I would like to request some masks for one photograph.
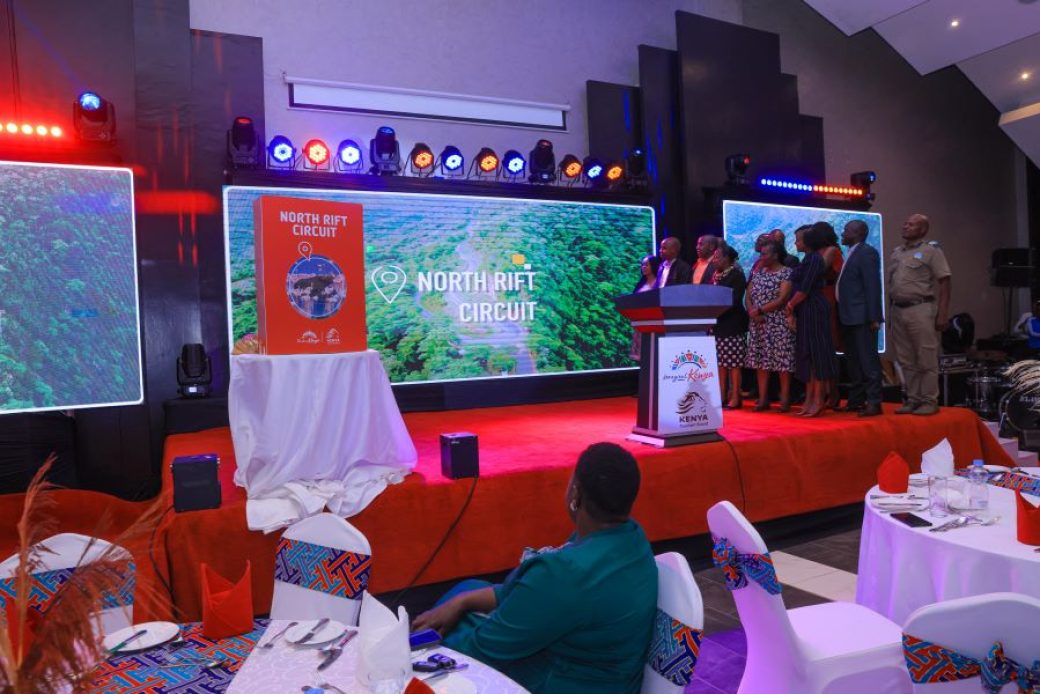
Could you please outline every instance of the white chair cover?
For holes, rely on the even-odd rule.
[[[686,559],[680,554],[672,552],[656,556],[658,579],[657,621],[641,689],[644,694],[672,694],[683,691],[692,677],[700,648],[700,640],[704,622],[704,612],[701,594]]]
[[[43,607],[55,596],[59,587],[68,580],[69,573],[78,566],[88,564],[102,556],[114,545],[103,540],[72,533],[62,533],[43,540],[33,546],[40,561],[40,567],[34,575],[32,605]],[[105,608],[100,610],[99,614],[103,635],[112,633],[132,625],[132,612],[135,581],[135,567],[131,561],[130,572],[120,593],[110,597]],[[14,598],[13,578],[17,569],[19,558],[16,553],[0,564],[0,611],[4,608],[8,599]],[[112,557],[130,557],[125,548],[117,547]]]
[[[349,625],[357,625],[362,595],[367,586],[371,564],[371,547],[363,534],[342,518],[326,512],[300,520],[285,531],[280,541],[277,553],[271,619],[303,620],[328,617]]]
[[[1040,599],[1014,593],[992,593],[940,602],[920,608],[909,616],[903,629],[905,634],[942,647],[979,661],[985,659],[995,642],[1000,642],[1007,657],[1028,668],[1040,659]],[[983,691],[979,677],[944,683],[914,684],[913,691],[925,694],[954,694],[958,692],[969,692],[976,694]],[[1020,691],[1016,684],[1008,683],[1000,691],[1004,694]]]
[[[900,629],[895,623],[859,605],[837,602],[790,610],[785,609],[782,594],[771,594],[751,580],[747,586],[732,592],[746,636],[748,650],[745,670],[738,692],[742,694],[774,693],[779,694],[872,694],[910,692],[910,681],[903,664]],[[712,535],[728,540],[740,554],[766,554],[768,550],[760,535],[731,502],[723,501],[709,509],[707,516]]]

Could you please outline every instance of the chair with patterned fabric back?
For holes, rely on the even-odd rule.
[[[30,599],[30,608],[42,613],[46,611],[61,589],[72,577],[77,567],[87,565],[107,554],[107,558],[121,560],[130,556],[127,550],[112,544],[100,539],[73,533],[63,533],[46,538],[32,547],[40,565],[32,575]],[[132,625],[132,613],[135,584],[135,565],[130,561],[128,575],[121,577],[122,585],[116,594],[106,596],[102,608],[98,614],[103,634],[110,634]],[[5,609],[8,601],[15,597],[15,583],[14,578],[20,557],[16,554],[0,563],[0,612]]]
[[[683,691],[692,679],[699,654],[704,621],[704,610],[701,594],[686,559],[681,554],[670,552],[655,557],[658,569],[658,594],[655,627],[641,689],[643,694],[672,694]]]
[[[274,591],[270,617],[274,619],[306,620],[327,617],[349,625],[357,625],[362,595],[368,585],[372,561],[370,545],[364,535],[342,518],[330,513],[321,513],[302,520],[287,528],[279,542],[276,557]]]
[[[782,590],[766,545],[757,531],[732,503],[723,500],[710,508],[707,516],[714,543],[713,559],[721,568],[734,598],[747,641],[747,661],[738,694],[758,694],[765,692],[780,694],[897,694],[910,691],[910,683],[902,663],[899,626],[859,604],[834,602],[787,610],[781,594]]]
[[[908,617],[903,629],[903,642],[906,667],[913,682],[914,692],[942,694],[961,692],[1001,692],[1040,691],[1040,599],[1016,593],[993,593],[945,601],[920,608]]]

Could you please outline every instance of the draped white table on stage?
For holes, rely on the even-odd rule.
[[[1014,491],[989,485],[989,512],[1001,516],[998,522],[989,527],[969,526],[935,534],[926,528],[911,528],[870,505],[869,495],[879,493],[876,486],[868,494],[861,537],[857,585],[857,602],[874,610],[901,625],[915,609],[935,602],[993,592],[1009,591],[1040,598],[1040,556],[1035,547],[1019,543],[1016,538],[1017,523]],[[925,511],[913,513],[937,525],[950,519],[936,517]],[[927,497],[927,488],[911,487],[909,491]],[[1027,497],[1036,505],[1036,497]]]
[[[326,504],[331,512],[347,517],[362,511],[387,485],[400,482],[414,467],[418,456],[405,426],[377,351],[322,355],[233,355],[229,396],[229,414],[237,466],[234,482],[247,490],[247,517],[250,529],[271,531],[321,511]]]

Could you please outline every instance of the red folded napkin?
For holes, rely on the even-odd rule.
[[[1024,498],[1021,492],[1016,490],[1017,510],[1017,538],[1019,542],[1031,545],[1040,545],[1040,508],[1034,506]]]
[[[908,489],[909,475],[909,465],[905,459],[894,451],[888,454],[878,468],[877,473],[878,484],[881,491],[885,493],[906,493]]]
[[[215,640],[250,632],[253,627],[253,614],[251,590],[251,564],[247,561],[245,571],[237,583],[233,584],[208,567],[204,562],[201,566],[202,574],[202,593],[203,635],[207,638]]]
[[[417,678],[413,677],[408,684],[403,693],[404,694],[434,694],[435,690],[428,685]]]

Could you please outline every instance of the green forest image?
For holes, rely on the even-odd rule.
[[[639,260],[653,249],[653,211],[645,207],[457,196],[244,188],[231,186],[225,190],[229,245],[233,341],[257,330],[252,202],[263,194],[359,203],[364,206],[367,326],[369,347],[379,352],[392,383],[625,368],[635,365],[628,356],[632,334],[628,322],[613,309],[612,297],[631,291],[637,280]]]
[[[132,183],[130,171],[7,164],[0,164],[0,312],[0,410],[9,411],[135,402],[141,399],[140,362],[132,204]]]

